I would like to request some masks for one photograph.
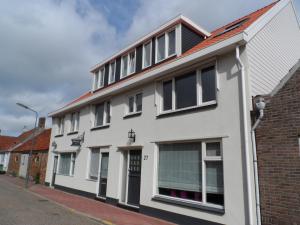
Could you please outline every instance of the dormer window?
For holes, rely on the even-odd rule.
[[[151,66],[152,50],[152,43],[150,40],[149,42],[143,45],[143,68],[147,68],[147,67]]]
[[[60,117],[59,119],[58,117],[57,124],[57,135],[63,135],[64,131],[64,117]]]
[[[127,76],[135,72],[136,55],[135,50],[122,57],[122,63],[121,76],[122,78]]]
[[[165,33],[160,36],[157,37],[156,42],[156,62],[159,62],[163,60],[176,54],[176,36],[175,29]]]
[[[116,66],[116,61],[115,61],[111,63],[110,62],[109,71],[109,82],[110,84],[114,82],[115,82],[115,78]]]
[[[95,73],[94,82],[94,90],[98,89],[104,86],[104,72],[105,70],[103,66],[100,70]]]

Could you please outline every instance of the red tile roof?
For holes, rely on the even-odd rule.
[[[175,58],[171,60],[165,61],[165,62],[141,72],[125,78],[130,79],[138,75],[141,75],[150,70],[152,70],[174,61],[180,58],[190,55],[195,52],[196,52],[225,40],[230,38],[236,35],[241,33],[257,20],[259,18],[268,11],[275,5],[280,1],[276,1],[260,9],[234,21],[226,25],[211,32],[211,36],[209,37],[180,56]],[[60,109],[62,109],[67,106],[69,106],[75,103],[94,95],[95,94],[90,91],[84,94],[78,98],[77,98]],[[247,20],[236,28],[229,31],[225,32],[226,28],[227,28],[240,22],[244,20]],[[102,90],[109,88],[113,86],[118,83],[113,83],[113,84],[103,88],[95,92],[97,93]],[[119,83],[123,81],[128,79],[122,79]]]
[[[0,151],[6,150],[8,149],[17,143],[17,137],[9,136],[1,136],[0,134]]]
[[[34,138],[35,140],[33,151],[47,151],[49,148],[50,141],[51,129],[45,129]],[[32,147],[32,143],[33,139],[31,137],[30,140],[26,141],[15,149],[12,151],[17,152],[23,152],[30,151]]]

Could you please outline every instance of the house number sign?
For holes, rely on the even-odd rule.
[[[148,155],[144,155],[144,160],[148,160]]]

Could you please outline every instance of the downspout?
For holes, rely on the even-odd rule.
[[[243,129],[245,145],[244,149],[245,153],[246,167],[246,174],[247,188],[248,208],[249,225],[254,225],[253,222],[253,208],[252,195],[251,178],[250,167],[251,163],[250,159],[249,142],[249,137],[248,132],[251,130],[248,128],[247,113],[247,105],[246,88],[245,71],[245,67],[240,57],[240,46],[236,46],[236,59],[239,65],[241,73],[241,78],[242,94],[242,98],[243,118]]]
[[[255,130],[261,121],[264,115],[264,112],[265,104],[264,100],[261,96],[256,104],[256,109],[259,110],[259,116],[255,123],[252,127],[251,131],[252,145],[253,157],[254,175],[255,183],[256,203],[257,223],[257,225],[261,225],[261,218],[260,201],[259,182],[258,177],[258,173],[257,154],[256,145]]]

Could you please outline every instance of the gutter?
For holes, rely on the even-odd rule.
[[[254,225],[253,220],[253,205],[252,192],[251,181],[250,164],[251,166],[250,159],[249,143],[248,130],[249,132],[247,117],[247,107],[246,88],[245,71],[245,67],[240,57],[240,46],[236,46],[236,59],[239,65],[241,73],[242,97],[243,118],[242,122],[243,124],[244,144],[245,157],[246,163],[246,175],[248,206],[248,224],[250,225]]]

